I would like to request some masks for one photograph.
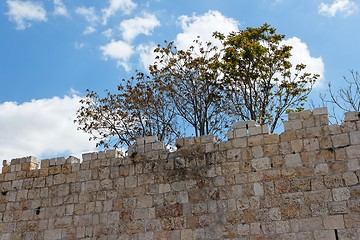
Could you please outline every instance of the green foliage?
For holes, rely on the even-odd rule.
[[[216,66],[220,57],[220,53],[217,48],[209,42],[203,43],[198,39],[196,39],[193,46],[186,51],[177,49],[173,42],[168,43],[165,47],[159,45],[155,50],[157,56],[155,64],[150,66],[150,72],[155,82],[158,83],[165,95],[173,104],[176,110],[177,115],[186,121],[193,129],[196,136],[221,132],[229,120],[225,115],[223,109],[224,101],[222,97],[223,93],[215,83],[220,77],[220,73]]]
[[[194,135],[199,136],[212,133],[218,134],[226,130],[229,123],[235,119],[246,120],[255,120],[259,125],[269,124],[272,133],[285,112],[301,110],[312,87],[319,75],[304,72],[306,66],[302,63],[293,67],[289,60],[291,56],[291,47],[282,44],[285,35],[277,34],[275,29],[266,24],[258,28],[248,28],[244,30],[226,35],[219,33],[214,33],[215,38],[219,40],[223,47],[219,49],[210,42],[203,42],[198,38],[194,40],[194,45],[186,50],[177,49],[173,42],[165,42],[165,46],[158,45],[155,51],[157,55],[154,64],[149,67],[150,77],[138,71],[136,76],[119,84],[117,93],[109,93],[102,99],[96,92],[89,91],[85,98],[81,100],[82,106],[78,111],[76,121],[79,125],[79,129],[92,134],[91,140],[97,140],[99,145],[109,147],[133,144],[136,138],[151,135],[157,135],[160,141],[171,143],[177,137],[183,136],[180,131],[181,126],[186,130],[188,125],[193,129]]]
[[[250,28],[237,32],[230,33],[227,37],[220,33],[213,33],[217,39],[221,40],[224,47],[223,52],[223,57],[220,66],[221,71],[224,75],[222,82],[222,86],[226,94],[229,101],[228,108],[230,114],[238,117],[242,120],[255,120],[259,125],[269,124],[272,133],[277,126],[282,115],[287,111],[297,111],[301,109],[313,85],[319,76],[317,75],[304,72],[305,64],[298,64],[294,68],[290,62],[291,52],[292,47],[281,44],[285,36],[277,33],[275,29],[266,24],[258,28]]]

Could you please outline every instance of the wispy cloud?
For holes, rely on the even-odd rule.
[[[125,20],[120,23],[120,28],[122,32],[123,39],[128,42],[131,42],[137,36],[140,34],[149,35],[151,35],[153,29],[161,25],[159,21],[154,14],[147,13],[143,13],[143,16],[139,17],[136,17],[132,19]]]
[[[131,0],[109,0],[109,7],[107,8],[102,9],[103,15],[103,23],[104,25],[107,24],[108,19],[115,14],[120,11],[125,14],[130,14],[137,6],[138,5]]]
[[[132,46],[126,42],[122,41],[116,41],[112,40],[111,42],[107,44],[100,47],[100,49],[105,60],[110,59],[116,60],[118,68],[119,66],[123,66],[126,71],[128,71],[132,70],[129,64],[130,57],[133,55],[134,51],[133,46]]]
[[[65,5],[62,1],[63,0],[54,0],[53,2],[54,6],[54,10],[53,14],[56,16],[69,16],[69,14]]]
[[[8,0],[7,3],[9,10],[6,15],[8,15],[10,20],[16,23],[16,29],[21,30],[31,26],[32,21],[47,22],[46,11],[40,3],[36,2],[28,1],[12,0]]]
[[[85,35],[91,34],[92,33],[96,31],[96,26],[99,20],[99,18],[96,13],[96,11],[94,7],[77,7],[75,11],[76,13],[84,17],[89,24],[90,25],[86,27],[83,33]]]
[[[321,2],[319,6],[319,13],[326,16],[333,17],[337,15],[338,13],[347,16],[351,15],[358,10],[358,6],[354,1],[350,0],[335,0],[330,4],[326,4],[328,3]]]
[[[0,103],[0,124],[2,128],[0,132],[0,160],[27,156],[32,155],[41,158],[52,156],[61,156],[64,154],[76,155],[84,151],[89,151],[94,150],[94,142],[88,142],[89,135],[77,130],[77,127],[73,121],[76,116],[76,111],[80,106],[80,97],[76,95],[72,95],[61,98],[55,97],[48,99],[44,99],[34,100],[20,104],[13,102]]]

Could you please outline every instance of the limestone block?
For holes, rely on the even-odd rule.
[[[258,135],[254,136],[250,136],[248,139],[248,145],[250,146],[254,146],[263,145],[264,143],[264,136],[262,135]]]
[[[304,148],[305,151],[314,151],[319,150],[320,146],[319,145],[319,139],[317,138],[311,138],[309,139],[305,139],[303,140]]]
[[[245,128],[241,128],[239,129],[235,129],[234,132],[234,138],[242,138],[248,136],[248,130]]]
[[[264,143],[267,144],[275,144],[279,142],[279,135],[277,134],[271,134],[267,135],[264,135]]]
[[[360,164],[359,162],[360,160],[356,158],[357,159],[349,159],[348,162],[348,170],[353,171],[360,170]]]
[[[344,115],[344,122],[347,122],[356,121],[360,120],[360,112],[346,112]]]
[[[300,129],[304,126],[302,126],[302,121],[298,119],[297,120],[293,120],[285,122],[284,123],[284,130],[287,131],[292,131]]]
[[[295,140],[294,140],[290,142],[291,148],[293,152],[297,153],[302,152],[304,148],[303,145],[303,140],[299,139]]]
[[[248,128],[251,127],[255,127],[256,125],[255,121],[251,120],[247,120],[249,121],[235,122],[232,124],[232,126],[233,129]]]
[[[52,229],[48,230],[45,230],[44,233],[44,239],[53,239],[51,240],[61,239],[62,237],[62,230],[60,229]]]
[[[169,192],[171,191],[171,187],[170,184],[159,184],[159,193],[164,193]]]
[[[200,140],[202,144],[203,143],[216,143],[218,141],[217,137],[216,137],[212,134],[207,134],[209,135],[205,135],[201,136]]]
[[[183,229],[185,230],[181,230],[180,236],[180,240],[184,240],[193,239],[193,230],[189,229]],[[153,239],[152,237],[151,239]]]
[[[350,159],[355,158],[359,158],[360,154],[360,147],[358,146],[348,146],[350,147],[346,147],[346,153],[348,158]]]
[[[234,130],[231,130],[227,132],[227,139],[229,140],[233,139],[235,135],[234,134]]]
[[[237,148],[246,147],[247,145],[247,138],[235,138],[231,140],[231,144],[233,148]]]
[[[325,216],[323,219],[323,221],[325,229],[343,229],[345,227],[343,215],[336,215],[332,216]]]
[[[348,146],[350,143],[349,134],[347,133],[343,133],[341,134],[333,135],[331,138],[333,142],[333,146],[337,148],[337,147],[341,147]]]
[[[144,144],[147,144],[157,142],[158,140],[157,136],[147,136],[143,138]]]
[[[360,131],[356,131],[354,132],[350,132],[350,143],[353,145],[360,144]]]
[[[260,182],[256,182],[253,184],[254,192],[255,196],[262,196],[264,195],[264,191],[263,184]]]
[[[355,185],[359,183],[359,180],[357,176],[354,172],[347,172],[343,174],[343,178],[345,182],[346,187],[347,186],[351,186]]]
[[[286,155],[284,159],[285,159],[285,165],[288,167],[292,167],[303,166],[303,165],[300,154],[298,153],[294,153],[296,154],[292,154]]]
[[[313,115],[328,115],[328,111],[327,107],[322,107],[320,108],[315,108],[313,111]]]
[[[341,188],[336,188],[332,189],[332,194],[334,202],[335,201],[345,201],[349,199],[350,199],[350,188],[348,187],[343,187]]]
[[[249,136],[259,135],[262,134],[262,127],[260,126],[257,126],[253,127],[249,127],[248,130]]]
[[[335,233],[333,230],[316,230],[318,231],[314,231],[314,239],[317,240],[336,240]]]
[[[291,120],[296,120],[300,118],[300,113],[298,112],[289,112],[288,114],[288,118],[289,122]]]
[[[264,158],[253,159],[251,162],[251,164],[252,168],[256,170],[256,171],[260,171],[268,169],[272,168],[271,167],[271,160],[269,158],[266,157]]]
[[[83,155],[82,153],[82,158],[83,162],[90,161],[91,161],[91,157],[92,153],[84,153]],[[42,163],[44,161],[43,159]]]
[[[227,151],[227,158],[230,159],[235,158],[239,158],[241,155],[241,153],[240,149],[231,149]]]
[[[320,163],[322,164],[317,164],[315,167],[315,173],[318,175],[325,175],[329,172],[329,168],[327,163]]]
[[[256,146],[251,148],[253,157],[256,158],[260,158],[264,157],[264,153],[263,148],[262,146]]]

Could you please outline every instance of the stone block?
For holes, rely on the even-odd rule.
[[[360,166],[359,159],[349,159],[348,162],[348,170],[353,171],[360,170]]]
[[[279,135],[277,134],[271,134],[267,135],[264,135],[264,143],[267,144],[275,144],[279,142]]]
[[[262,134],[262,127],[260,126],[257,126],[253,127],[249,127],[248,130],[249,136],[259,135]]]
[[[320,163],[322,164],[317,164],[315,167],[315,173],[318,175],[325,175],[329,172],[329,168],[327,163]]]
[[[355,185],[359,183],[359,180],[357,176],[354,172],[347,172],[343,174],[343,178],[345,182],[346,187],[347,186],[351,186]]]
[[[256,196],[263,196],[264,194],[264,188],[262,183],[260,182],[256,182],[253,184],[254,194]]]
[[[292,154],[286,155],[284,159],[285,159],[285,165],[288,167],[294,167],[303,166],[303,165],[300,154],[298,153],[294,153],[296,154]]]
[[[337,240],[335,235],[335,231],[333,230],[316,230],[318,231],[314,231],[314,239],[317,240]]]
[[[258,171],[267,170],[265,169],[270,169],[271,167],[271,160],[268,158],[267,157],[263,158],[254,159],[251,161],[251,165],[254,170]]]
[[[350,143],[353,145],[360,144],[360,131],[353,131],[355,132],[350,132]]]
[[[327,107],[321,107],[319,108],[315,108],[313,111],[313,115],[328,115],[328,111]]]
[[[293,131],[297,130],[302,129],[303,125],[302,127],[302,121],[297,119],[298,120],[293,120],[285,122],[284,123],[284,130],[287,131]]]
[[[245,128],[241,128],[239,129],[234,129],[234,138],[242,138],[248,136],[248,130]]]
[[[157,136],[148,136],[144,137],[144,144],[148,144],[153,143],[158,141],[158,140]]]
[[[348,158],[350,159],[355,158],[359,158],[360,154],[360,147],[355,145],[356,146],[352,146],[346,147],[346,153]]]
[[[346,187],[341,187],[343,188],[336,188],[332,189],[332,194],[334,202],[335,201],[345,201],[349,199],[350,199],[350,188]]]
[[[247,120],[249,121],[234,122],[232,125],[233,130],[234,129],[247,128],[251,127],[255,127],[256,125],[255,121],[251,120]]]
[[[300,113],[298,112],[289,112],[288,114],[288,118],[289,122],[291,120],[296,120],[300,118]]]
[[[335,148],[340,147],[349,146],[350,142],[349,135],[348,133],[343,133],[341,134],[334,135],[331,137],[333,144],[333,145]]]
[[[323,219],[323,221],[325,229],[343,229],[345,227],[343,215],[336,215],[332,216],[325,216]]]
[[[344,115],[344,122],[347,122],[356,121],[360,120],[360,112],[346,112]]]

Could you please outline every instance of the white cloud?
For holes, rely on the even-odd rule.
[[[157,45],[149,43],[151,44],[143,44],[139,45],[136,49],[139,53],[140,57],[140,61],[142,65],[143,68],[148,71],[149,69],[149,65],[153,65],[155,61],[156,53],[154,53],[156,46]]]
[[[119,11],[123,12],[125,14],[129,14],[135,9],[137,5],[131,0],[109,0],[109,5],[111,5],[107,8],[102,9],[103,15],[103,23],[104,25],[107,24],[108,19],[112,16]]]
[[[96,16],[95,8],[93,7],[80,7],[76,8],[75,12],[80,15],[84,16],[87,21],[91,24],[96,24],[96,23],[99,19],[97,15]]]
[[[178,34],[176,38],[176,46],[181,49],[188,49],[193,43],[193,39],[194,41],[199,35],[203,41],[212,41],[215,45],[214,39],[212,36],[215,31],[227,34],[233,31],[238,31],[238,27],[239,23],[235,20],[231,18],[227,18],[218,11],[209,11],[203,15],[198,16],[194,15],[190,17],[185,15],[180,17],[179,19],[183,32]]]
[[[38,3],[30,1],[10,0],[7,1],[7,2],[9,9],[7,13],[8,17],[9,15],[10,20],[16,23],[16,29],[21,30],[31,26],[31,22],[34,21],[46,22],[47,20],[46,14],[46,10]]]
[[[338,13],[342,13],[343,15],[348,16],[354,13],[358,8],[358,6],[354,1],[350,0],[334,0],[333,3],[329,4],[322,2],[319,6],[319,13],[326,16],[333,17]]]
[[[112,29],[110,28],[102,32],[102,33],[105,37],[109,39],[112,38],[114,33]]]
[[[116,41],[112,40],[111,42],[105,45],[100,47],[100,49],[102,52],[103,56],[106,60],[110,58],[116,61],[118,66],[123,66],[126,71],[130,71],[131,67],[130,69],[129,61],[134,51],[133,47],[129,44],[123,41]]]
[[[78,50],[79,50],[85,47],[87,45],[85,43],[79,42],[75,42],[74,44],[74,48]]]
[[[96,11],[94,7],[79,7],[77,8],[76,8],[75,12],[80,15],[83,16],[90,25],[86,27],[84,31],[83,32],[84,35],[88,35],[97,31],[95,27],[98,21],[99,21],[99,17],[97,16]]]
[[[83,132],[77,130],[77,126],[73,121],[76,116],[76,111],[80,106],[80,96],[73,95],[62,98],[54,97],[50,99],[46,99],[34,100],[20,104],[13,102],[0,103],[0,126],[2,126],[0,133],[0,160],[22,157],[32,155],[40,158],[49,157],[61,156],[65,154],[76,155],[82,152],[94,151],[94,142],[88,142],[89,135]]]
[[[325,71],[323,59],[320,57],[312,57],[309,50],[307,45],[298,38],[297,37],[293,37],[283,41],[283,45],[288,45],[293,47],[291,52],[292,56],[291,55],[290,61],[294,66],[297,64],[302,63],[306,65],[306,67],[305,71],[311,73],[319,74],[321,76],[320,77],[315,85],[315,87],[321,87],[325,84],[323,83],[324,77],[324,73]]]
[[[125,20],[120,23],[120,28],[122,32],[123,39],[128,42],[131,42],[137,35],[142,34],[147,35],[151,35],[152,32],[154,28],[160,26],[160,23],[154,14],[145,13],[144,12],[142,17],[136,17],[132,19]]]
[[[92,26],[88,26],[88,28],[87,26],[83,33],[84,35],[88,35],[93,33],[96,32],[96,28]]]
[[[54,15],[59,16],[67,16],[69,15],[67,9],[65,5],[62,1],[63,0],[55,0],[53,1],[54,7]]]

